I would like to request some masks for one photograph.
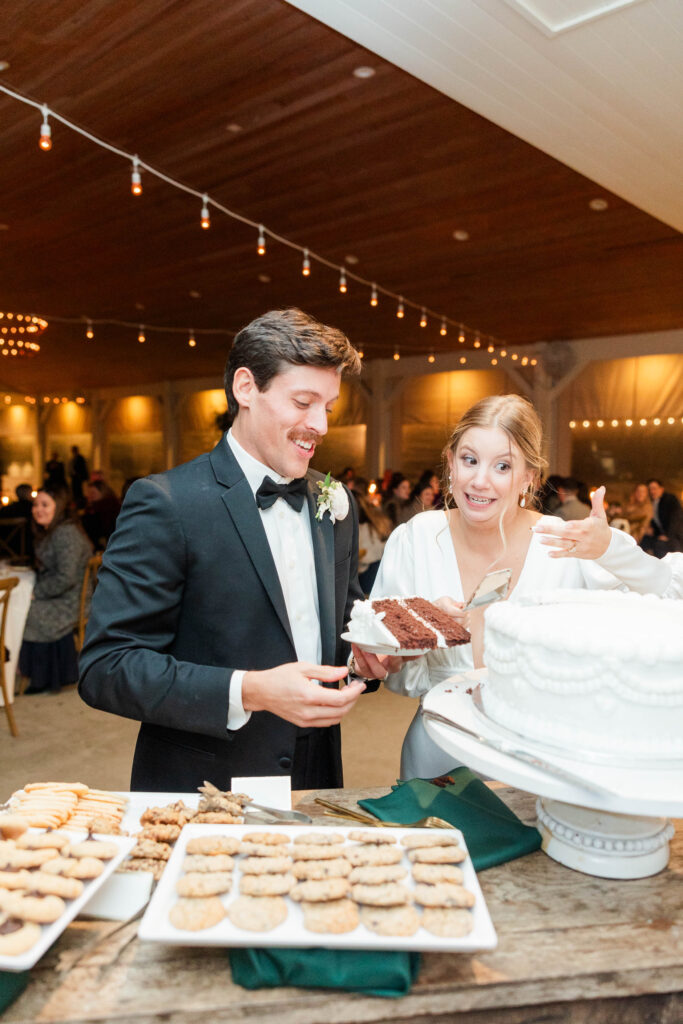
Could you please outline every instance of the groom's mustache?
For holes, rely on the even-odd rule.
[[[309,441],[313,443],[317,446],[323,442],[324,436],[312,431],[290,431],[287,438],[293,441]]]

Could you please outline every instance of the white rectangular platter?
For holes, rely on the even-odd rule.
[[[119,850],[113,859],[104,862],[103,872],[96,878],[85,881],[83,891],[77,899],[65,900],[66,908],[64,912],[54,923],[41,926],[41,936],[38,941],[32,948],[17,956],[0,955],[0,970],[17,972],[29,969],[39,960],[93,896],[105,883],[135,844],[135,839],[127,836],[95,835],[95,837],[115,844]],[[86,837],[86,832],[69,832],[70,838],[76,842]],[[45,830],[32,828],[30,831],[40,832]]]
[[[302,832],[325,831],[324,827],[309,826],[199,825],[189,824],[183,829],[140,925],[138,938],[168,944],[210,946],[321,947],[347,949],[450,951],[470,951],[496,948],[497,937],[469,855],[460,865],[464,875],[463,885],[474,894],[473,927],[469,934],[456,938],[439,938],[421,927],[413,935],[402,937],[384,937],[370,931],[361,924],[352,932],[338,935],[313,933],[304,928],[302,911],[299,905],[287,897],[288,915],[284,922],[268,932],[245,931],[234,926],[227,917],[213,927],[197,932],[179,930],[169,922],[169,912],[176,900],[176,884],[182,873],[182,865],[188,840],[199,835],[221,834],[239,837],[257,831],[279,832],[293,838]],[[226,907],[239,893],[241,854],[236,861],[231,892],[222,897]],[[404,835],[422,833],[426,830],[391,828],[398,843]],[[347,839],[354,827],[339,827],[332,830],[344,836],[346,845],[357,845]],[[455,829],[461,847],[466,851],[463,835]],[[409,871],[404,883],[410,887],[414,884]],[[404,851],[403,866],[409,869],[411,864]]]

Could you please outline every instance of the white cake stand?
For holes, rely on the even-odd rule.
[[[640,762],[633,768],[564,757],[527,739],[511,742],[510,734],[479,712],[473,703],[472,692],[479,684],[485,685],[486,669],[457,674],[434,687],[424,699],[424,709],[441,715],[483,737],[481,741],[446,725],[423,717],[428,734],[444,750],[477,771],[539,796],[536,808],[543,849],[552,858],[569,867],[599,877],[626,879],[646,877],[665,869],[669,859],[669,841],[675,833],[668,816],[683,816],[683,762],[655,763]],[[485,745],[485,740],[524,748],[550,764],[570,772],[578,778],[572,782]]]

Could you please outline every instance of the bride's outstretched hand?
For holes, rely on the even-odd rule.
[[[604,505],[605,487],[601,486],[592,494],[590,515],[582,520],[565,521],[553,516],[542,516],[533,527],[534,532],[541,535],[540,542],[556,549],[549,553],[550,558],[563,558],[572,557],[586,559],[596,559],[606,552],[612,536],[605,512]]]
[[[444,596],[437,599],[433,602],[440,609],[453,617],[465,627],[468,613],[464,611],[464,602],[458,602],[447,596]]]

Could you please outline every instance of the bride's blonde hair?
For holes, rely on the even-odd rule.
[[[538,415],[530,402],[517,394],[489,396],[482,399],[466,411],[454,429],[443,452],[444,468],[444,493],[451,493],[449,455],[455,456],[462,438],[466,431],[473,427],[502,429],[521,452],[527,469],[532,475],[530,487],[524,496],[526,506],[538,506],[535,494],[540,485],[542,473],[547,464],[541,453],[542,441],[542,427]]]

